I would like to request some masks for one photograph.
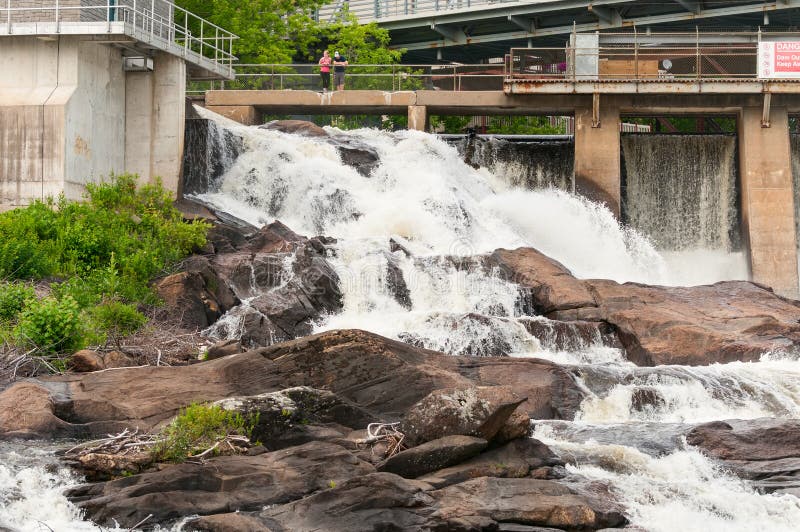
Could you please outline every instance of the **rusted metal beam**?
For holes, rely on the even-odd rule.
[[[764,95],[763,103],[762,116],[761,124],[762,128],[770,128],[771,97],[771,93],[767,92]]]

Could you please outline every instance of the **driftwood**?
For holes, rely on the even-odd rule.
[[[357,440],[357,444],[368,445],[372,447],[379,443],[383,443],[387,446],[385,454],[385,458],[393,456],[406,448],[403,444],[405,435],[398,430],[399,423],[370,423],[367,427],[367,437],[363,439]]]

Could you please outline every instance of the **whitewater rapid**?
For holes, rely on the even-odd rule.
[[[337,239],[330,261],[340,277],[344,308],[340,313],[322,318],[315,331],[343,328],[359,328],[452,354],[484,354],[499,349],[509,356],[546,358],[570,367],[586,395],[574,422],[536,422],[535,435],[568,460],[570,472],[611,484],[614,495],[625,504],[632,523],[648,531],[789,531],[800,522],[800,500],[788,495],[762,495],[689,446],[672,445],[655,454],[639,443],[639,435],[671,430],[672,423],[688,424],[730,418],[800,418],[800,361],[766,356],[762,361],[691,368],[680,366],[636,368],[598,336],[559,347],[531,336],[526,327],[533,320],[546,327],[546,318],[524,316],[515,286],[469,262],[498,248],[532,246],[562,263],[577,276],[670,285],[688,285],[747,277],[742,254],[723,249],[692,248],[661,252],[641,233],[621,226],[606,208],[559,189],[524,190],[513,185],[518,179],[465,164],[454,147],[432,135],[411,131],[392,133],[367,130],[344,132],[328,127],[328,134],[374,150],[380,162],[368,178],[342,162],[337,148],[326,140],[240,126],[200,110],[213,119],[212,132],[226,128],[243,140],[242,154],[225,161],[228,170],[198,199],[258,226],[279,220],[306,237],[323,234]],[[85,521],[60,493],[78,480],[56,465],[50,449],[28,459],[21,447],[0,445],[0,526],[18,530],[100,530]],[[401,271],[409,292],[410,308],[400,303],[386,284],[389,263]],[[597,429],[611,432],[613,441],[598,441],[584,435]],[[222,318],[227,328],[219,334],[236,334],[236,319]]]

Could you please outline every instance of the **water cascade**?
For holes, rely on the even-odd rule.
[[[793,530],[800,521],[800,499],[787,495],[764,495],[684,443],[681,436],[692,423],[733,418],[796,418],[800,413],[800,361],[766,356],[761,361],[694,368],[678,366],[636,368],[600,327],[559,324],[531,312],[518,288],[501,277],[487,258],[494,249],[533,246],[567,266],[577,277],[683,285],[693,280],[680,272],[698,269],[693,260],[676,270],[641,233],[620,226],[606,208],[554,188],[529,190],[528,174],[506,177],[466,164],[456,148],[433,136],[413,131],[391,133],[363,130],[345,133],[329,127],[329,137],[307,137],[236,125],[214,117],[222,138],[241,138],[241,150],[226,163],[220,176],[206,167],[207,190],[197,190],[195,198],[258,226],[278,219],[300,234],[335,237],[329,260],[340,277],[343,311],[320,319],[316,331],[355,327],[451,354],[496,355],[546,358],[571,367],[586,395],[574,420],[535,422],[537,436],[560,454],[573,474],[610,483],[613,495],[624,503],[633,525],[648,530],[775,530]],[[674,251],[705,247],[726,252],[737,248],[733,143],[730,137],[701,138],[696,155],[666,157],[670,153],[688,153],[687,138],[625,137],[624,144],[628,180],[627,217],[659,245]],[[367,173],[344,163],[340,145],[366,146],[378,155],[378,163]],[[217,338],[236,336],[237,316],[231,313],[207,334]],[[671,191],[677,195],[668,199],[692,222],[665,218],[664,195]],[[23,486],[18,473],[0,465],[0,483]],[[731,272],[714,264],[705,274],[712,280],[724,280]],[[16,528],[15,513],[0,508],[0,526]],[[8,446],[0,448],[0,464],[20,461]],[[700,188],[684,191],[698,167],[703,170]],[[30,496],[17,486],[14,504],[23,504]],[[65,504],[55,490],[42,498]],[[52,479],[51,486],[63,486],[73,479]],[[716,185],[724,194],[715,197],[707,191]],[[668,230],[659,234],[654,221],[663,222]],[[398,274],[406,285],[398,298]],[[92,529],[77,521],[70,530]],[[43,466],[29,474],[46,475]]]
[[[467,137],[455,142],[459,152],[468,164],[488,169],[492,174],[514,186],[526,188],[531,190],[553,188],[574,192],[574,144],[569,137],[538,140],[515,140],[496,138]]]

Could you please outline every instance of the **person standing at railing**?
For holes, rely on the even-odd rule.
[[[328,92],[330,85],[330,68],[332,63],[332,59],[329,54],[328,50],[323,51],[323,57],[319,60],[321,80],[322,80],[322,86],[323,92]]]
[[[333,63],[334,67],[334,84],[337,91],[344,91],[345,69],[348,65],[348,62],[345,56],[341,55],[338,51],[335,51]]]

